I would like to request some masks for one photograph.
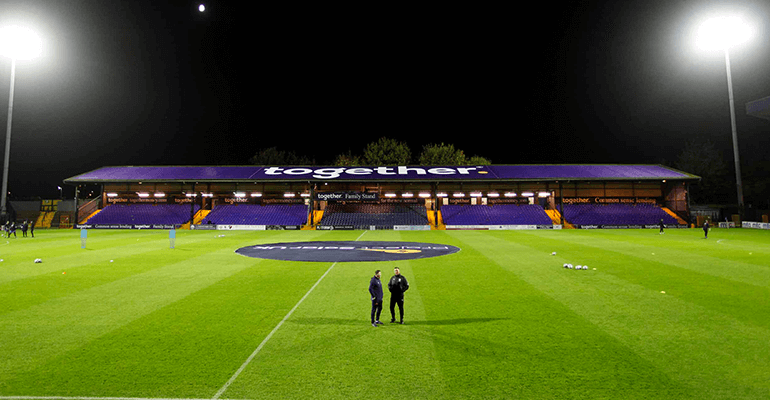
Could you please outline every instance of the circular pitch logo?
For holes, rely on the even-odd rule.
[[[408,242],[370,241],[314,241],[312,242],[299,242],[264,244],[239,248],[236,253],[249,257],[288,261],[327,262],[363,262],[396,261],[436,257],[456,253],[461,249],[454,246],[441,244]]]

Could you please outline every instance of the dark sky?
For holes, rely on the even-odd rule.
[[[415,157],[425,144],[445,142],[498,164],[541,163],[645,163],[674,162],[688,139],[712,139],[729,165],[733,165],[724,54],[696,49],[694,35],[700,20],[724,9],[739,13],[756,29],[753,40],[730,51],[743,165],[770,158],[767,144],[770,122],[744,115],[746,102],[770,95],[770,5],[765,1],[712,1],[560,2],[522,8],[475,8],[466,3],[419,6],[385,3],[338,7],[301,5],[263,6],[261,2],[211,0],[205,13],[197,12],[198,2],[182,0],[0,0],[0,24],[32,25],[45,43],[40,58],[17,63],[9,187],[14,196],[56,197],[63,179],[106,165],[174,165],[244,164],[258,149],[275,146],[329,164],[339,152],[360,152],[364,145],[384,135],[408,142]],[[0,58],[0,128],[6,127],[10,60]]]

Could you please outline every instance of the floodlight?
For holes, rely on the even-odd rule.
[[[12,59],[30,59],[39,55],[42,51],[42,43],[39,37],[31,30],[26,28],[15,26],[11,26],[0,29],[0,55],[8,57]]]
[[[699,47],[709,50],[714,49],[724,49],[747,40],[752,36],[751,28],[742,22],[740,18],[736,17],[717,17],[706,21],[699,27],[698,34],[697,43]]]

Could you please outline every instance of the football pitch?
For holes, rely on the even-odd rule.
[[[714,229],[705,240],[701,229],[681,229],[660,234],[655,230],[439,231],[419,232],[377,231],[177,231],[174,250],[169,248],[169,231],[89,231],[86,249],[82,249],[79,230],[38,231],[35,238],[2,238],[0,248],[0,399],[232,399],[293,398],[452,399],[485,398],[563,399],[770,399],[770,231]],[[379,241],[432,243],[459,247],[459,252],[431,258],[378,262],[303,262],[252,258],[234,253],[239,248],[264,244],[314,241]],[[390,324],[389,295],[385,289],[384,326],[372,327],[369,321],[371,303],[367,288],[376,268],[382,270],[384,287],[397,265],[412,287],[405,294],[405,325]],[[564,263],[589,266],[588,270],[564,269]]]

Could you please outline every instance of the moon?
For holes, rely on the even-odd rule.
[[[206,8],[204,4],[200,4],[198,7],[199,12],[203,12],[207,9]]]

